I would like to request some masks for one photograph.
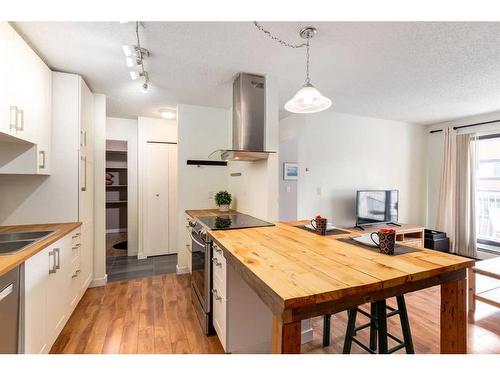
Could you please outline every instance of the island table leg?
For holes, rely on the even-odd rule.
[[[453,281],[449,281],[441,284],[441,290],[440,341],[441,354],[466,354],[467,352],[467,300],[467,290],[466,279],[465,278]]]
[[[300,354],[301,346],[301,321],[288,323],[284,323],[277,317],[273,315],[272,330],[272,352],[275,354]]]

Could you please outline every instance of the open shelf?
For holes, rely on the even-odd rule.
[[[109,149],[107,149],[106,152],[108,154],[126,155],[127,155],[127,151],[125,150]]]
[[[109,171],[118,171],[127,170],[127,167],[106,167],[106,170]]]

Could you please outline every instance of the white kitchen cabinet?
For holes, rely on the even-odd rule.
[[[0,141],[2,145],[0,174],[50,174],[51,113],[51,71],[14,29],[6,22],[0,22],[0,43],[3,47],[4,54],[0,63],[0,67],[3,73],[0,79]]]
[[[80,257],[78,249],[83,241],[80,227],[57,241],[27,260],[24,265],[25,294],[24,311],[24,351],[29,354],[48,353],[82,296],[81,284]]]
[[[213,325],[223,347],[226,352],[231,353],[270,353],[271,349],[272,314],[256,293],[252,290],[231,265],[227,263],[222,249],[215,243],[213,249],[213,287],[212,291]]]

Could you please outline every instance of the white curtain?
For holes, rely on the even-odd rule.
[[[452,253],[476,258],[476,215],[475,211],[476,203],[475,192],[477,163],[476,158],[476,137],[469,134],[458,134],[451,128],[446,128],[444,132],[444,154],[439,197],[437,224],[438,229],[446,232],[450,240],[450,249]]]

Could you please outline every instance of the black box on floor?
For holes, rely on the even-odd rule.
[[[426,248],[445,252],[449,252],[449,238],[447,237],[445,232],[442,232],[433,230],[425,229],[424,246]]]
[[[437,231],[435,230],[425,229],[425,238],[431,239],[433,240],[441,238],[446,238],[446,233],[444,232]]]

